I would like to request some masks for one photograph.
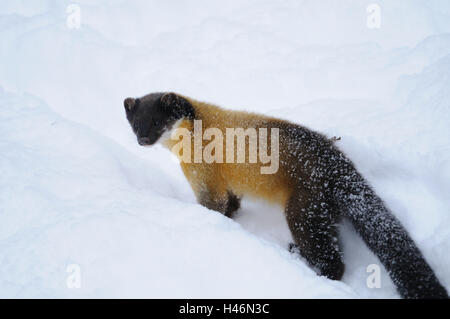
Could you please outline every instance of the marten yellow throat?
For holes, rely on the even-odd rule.
[[[407,232],[345,155],[338,149],[333,140],[302,126],[287,121],[252,113],[228,110],[174,93],[153,93],[139,98],[127,98],[124,102],[127,117],[140,145],[147,146],[160,142],[179,156],[182,170],[193,190],[199,203],[232,218],[235,211],[239,209],[241,198],[245,196],[259,197],[281,205],[294,240],[296,249],[319,274],[335,280],[340,280],[344,272],[343,253],[340,247],[337,225],[343,217],[349,220],[368,246],[378,257],[390,275],[401,296],[405,298],[449,298],[447,293]],[[230,128],[239,133],[231,137]],[[202,132],[199,137],[196,127]]]

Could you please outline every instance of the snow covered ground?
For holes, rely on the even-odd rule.
[[[299,257],[286,251],[290,235],[280,209],[257,201],[245,201],[236,222],[197,204],[189,187],[169,152],[159,147],[139,148],[125,118],[122,102],[125,97],[142,95],[155,91],[173,91],[235,109],[244,109],[282,117],[343,139],[337,144],[346,152],[409,231],[443,283],[450,291],[450,4],[445,0],[424,1],[418,0],[323,0],[143,1],[115,0],[79,1],[81,28],[68,28],[68,2],[52,0],[33,1],[15,0],[0,3],[0,297],[141,297],[352,298],[398,298],[394,287],[384,270],[379,290],[366,287],[367,265],[379,263],[347,224],[342,225],[346,268],[343,283],[317,276]],[[366,7],[375,1],[381,7],[381,29],[368,29]],[[73,288],[73,278],[80,279],[80,288]]]

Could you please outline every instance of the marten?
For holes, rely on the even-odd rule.
[[[319,274],[334,280],[340,280],[344,272],[343,254],[338,237],[338,224],[342,218],[348,219],[373,253],[377,256],[388,272],[402,298],[448,298],[448,294],[405,229],[351,162],[335,144],[335,140],[307,128],[281,119],[240,111],[231,111],[178,94],[170,93],[154,93],[138,98],[125,98],[124,103],[127,118],[141,146],[149,146],[159,142],[176,153],[181,160],[180,165],[200,204],[231,218],[240,207],[240,201],[243,196],[258,197],[281,205],[298,252]],[[222,162],[196,158],[194,146],[200,147],[200,154],[207,147],[208,141],[220,133],[225,137],[227,128],[266,129],[267,138],[278,137],[278,146],[260,140],[258,147],[267,146],[266,151],[277,152],[277,168],[266,174],[262,169],[267,167],[267,159],[264,163],[261,157],[247,154],[238,161],[225,161],[225,151],[242,151],[242,147],[250,147],[250,133],[245,137],[245,144],[233,143],[224,150],[214,148],[211,154],[215,159],[222,158]],[[199,121],[202,130],[213,129],[213,134],[196,142],[194,129]],[[184,139],[189,139],[187,144],[190,149],[174,147]],[[190,134],[174,134],[175,130],[181,129]]]

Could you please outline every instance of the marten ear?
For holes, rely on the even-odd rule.
[[[160,101],[162,106],[165,111],[176,116],[179,114],[183,106],[184,99],[183,99],[176,94],[174,93],[168,92],[170,93],[164,93],[161,97]]]
[[[170,93],[164,93],[161,97],[161,102],[164,107],[172,107],[178,105],[176,104],[180,104],[180,97],[179,97],[174,93],[168,92]]]
[[[133,98],[129,97],[124,100],[124,106],[126,110],[126,111],[130,112],[134,109],[136,104],[136,100]]]
[[[194,118],[194,111],[192,106],[188,100],[174,93],[166,93],[161,96],[160,100],[164,109],[175,118],[178,119],[183,117],[190,118]]]

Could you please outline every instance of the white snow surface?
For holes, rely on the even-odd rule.
[[[286,251],[291,238],[281,209],[256,200],[244,200],[236,222],[197,204],[185,178],[168,151],[160,147],[140,148],[124,116],[123,98],[158,91],[173,91],[235,109],[254,111],[291,120],[332,136],[340,136],[339,147],[349,156],[410,233],[443,284],[450,290],[450,4],[447,0],[368,0],[292,0],[172,1],[78,0],[82,27],[73,30],[66,25],[68,1],[37,1],[13,0],[0,3],[0,298],[31,297],[276,298],[399,298],[394,286],[383,268],[380,289],[368,289],[366,266],[380,263],[346,222],[341,226],[346,268],[343,281],[332,281],[317,275],[301,258]],[[366,7],[374,1],[381,6],[381,29],[368,29]],[[68,287],[68,265],[79,265],[81,288]]]

